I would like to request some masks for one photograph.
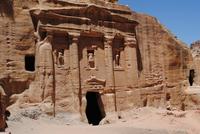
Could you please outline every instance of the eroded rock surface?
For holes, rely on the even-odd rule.
[[[85,110],[87,106],[90,111],[93,109],[87,105],[88,101],[97,102],[91,105],[96,105],[100,116],[104,115],[102,111],[106,113],[116,111],[121,111],[137,107],[151,106],[156,107],[166,107],[168,101],[173,108],[181,109],[186,95],[184,91],[189,85],[188,75],[191,68],[192,56],[190,50],[186,45],[176,38],[153,17],[147,15],[134,12],[126,6],[119,5],[116,3],[100,0],[70,0],[66,1],[56,0],[49,1],[41,0],[14,0],[12,6],[14,13],[9,14],[3,10],[0,2],[1,13],[0,22],[0,80],[8,97],[7,102],[12,107],[18,106],[22,108],[28,107],[32,105],[38,106],[47,113],[66,112],[80,113],[82,118],[86,119]],[[95,92],[94,96],[86,97],[89,92]],[[51,36],[51,40],[45,41]]]

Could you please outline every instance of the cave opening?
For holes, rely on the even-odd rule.
[[[193,69],[191,69],[189,73],[189,80],[190,86],[193,86],[195,74],[195,70]]]
[[[25,69],[28,71],[35,71],[35,56],[33,55],[26,55],[25,58]]]
[[[95,125],[99,125],[100,121],[106,116],[103,103],[101,97],[100,93],[98,92],[87,92],[86,95],[87,104],[86,109],[86,114],[88,121],[89,124]]]

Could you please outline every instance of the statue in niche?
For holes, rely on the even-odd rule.
[[[58,52],[58,56],[57,61],[58,59],[57,63],[58,67],[62,67],[60,66],[64,65],[64,54],[62,52]]]
[[[57,64],[57,51],[56,48],[53,52],[54,63]]]
[[[54,62],[58,67],[62,67],[63,64],[64,66],[64,56],[63,52],[55,50],[53,52]]]
[[[116,51],[115,58],[115,65],[116,67],[120,67],[120,51],[118,51],[117,53]]]
[[[94,51],[92,51],[90,52],[89,50],[88,55],[88,63],[90,68],[95,68],[95,62],[94,55]]]
[[[94,54],[93,53],[89,53],[88,56],[88,61],[90,62],[94,62]]]
[[[50,97],[50,101],[52,100],[53,86],[53,63],[54,65],[52,47],[51,43],[52,41],[52,36],[48,35],[43,41],[41,41],[39,48],[38,56],[39,58],[38,64],[39,68],[40,84],[40,86],[42,90],[42,96],[41,94],[42,100],[43,100]]]

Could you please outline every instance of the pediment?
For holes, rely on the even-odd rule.
[[[90,6],[84,9],[85,18],[86,17],[92,20],[93,21],[101,20],[102,21],[112,21],[112,15],[107,10],[99,8],[95,6]]]
[[[94,75],[90,76],[90,78],[88,78],[85,82],[89,85],[100,85],[105,86],[105,84],[106,80],[102,79],[96,78],[96,76],[92,76]]]
[[[111,13],[110,11],[103,8],[101,8],[93,5],[91,6],[90,6],[86,8],[85,7],[83,11],[85,15],[85,17],[86,17],[92,20],[93,21],[97,21],[95,20],[102,21],[107,21],[122,23],[136,23],[136,21],[120,16],[116,14]]]
[[[40,21],[44,24],[46,24],[57,25],[66,23],[79,24],[77,25],[85,24],[89,25],[91,24],[98,25],[102,25],[98,23],[109,23],[109,25],[115,23],[124,25],[126,23],[129,25],[134,26],[138,24],[136,21],[129,18],[127,18],[111,11],[102,7],[99,7],[94,5],[90,5],[90,6],[78,8],[70,8],[50,9],[36,9],[30,10],[30,12],[35,28],[37,27],[37,24],[34,23]]]

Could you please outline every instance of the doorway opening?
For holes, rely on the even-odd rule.
[[[86,95],[87,102],[86,111],[85,110],[88,121],[88,123],[94,125],[99,125],[100,121],[106,116],[103,103],[101,97],[100,93],[96,92],[87,92]]]
[[[143,107],[146,107],[147,105],[147,99],[146,97],[143,101]]]
[[[191,69],[189,73],[189,80],[190,86],[194,86],[193,85],[195,74],[195,70],[193,69]]]
[[[166,96],[166,101],[170,101],[171,97],[170,93],[167,93]]]
[[[35,56],[33,55],[26,55],[25,58],[25,69],[28,71],[35,71]]]

